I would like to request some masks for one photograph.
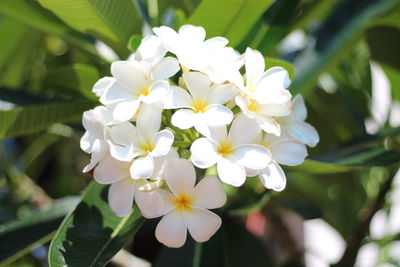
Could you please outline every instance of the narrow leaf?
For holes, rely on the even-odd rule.
[[[64,217],[78,202],[78,198],[74,197],[66,197],[55,202],[54,205],[46,210],[32,214],[28,217],[14,221],[5,225],[0,228],[0,264],[4,264],[6,262],[10,262],[28,252],[31,248],[48,240],[52,233],[57,229]]]
[[[89,101],[75,100],[74,101],[70,101],[58,103],[54,103],[21,107],[17,107],[10,110],[0,110],[0,119],[1,123],[0,128],[0,138],[30,134],[36,132],[43,130],[55,123],[64,123],[74,121],[78,121],[81,119],[83,111],[87,110],[93,107],[93,102]]]

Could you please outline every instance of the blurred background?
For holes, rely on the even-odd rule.
[[[232,200],[223,215],[226,226],[203,249],[205,255],[204,266],[376,266],[400,266],[400,136],[400,0],[123,0],[117,1],[95,0],[0,0],[0,266],[47,266],[48,244],[65,214],[79,201],[79,195],[92,178],[80,172],[90,158],[80,150],[79,140],[84,131],[81,122],[82,112],[99,104],[90,89],[100,77],[109,76],[110,62],[125,59],[136,49],[142,37],[151,34],[152,26],[167,25],[176,29],[188,23],[205,27],[207,38],[220,35],[228,38],[232,47],[243,53],[247,46],[261,51],[270,65],[279,62],[289,68],[292,78],[291,92],[304,96],[309,113],[307,119],[319,132],[321,141],[317,147],[309,150],[310,157],[302,166],[286,168],[288,187],[281,193],[267,192],[254,180],[239,190],[227,188]],[[153,237],[155,222],[148,220],[125,252],[113,259],[109,266],[148,266],[149,262],[156,266],[186,266],[186,258],[192,259],[196,246],[191,242],[179,250],[162,248]],[[212,262],[213,255],[220,253],[224,258]],[[24,232],[10,231],[28,225]],[[148,262],[134,258],[127,250]]]

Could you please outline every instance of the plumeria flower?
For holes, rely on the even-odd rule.
[[[154,158],[160,157],[165,155],[170,151],[174,138],[172,132],[166,129],[159,131],[161,123],[161,109],[155,105],[144,105],[138,116],[136,127],[131,123],[129,122],[122,123],[111,128],[110,135],[113,142],[109,142],[111,155],[117,160],[130,162],[133,159],[135,159],[130,169],[132,178],[148,178],[152,175],[154,167]]]
[[[234,98],[237,92],[234,86],[230,84],[211,85],[208,75],[198,72],[188,72],[183,74],[183,78],[185,83],[188,88],[189,92],[177,86],[172,86],[169,94],[164,102],[164,109],[176,109],[181,108],[173,114],[171,121],[173,125],[181,129],[187,129],[194,127],[198,132],[203,133],[208,132],[208,127],[226,125],[232,121],[233,117],[233,112],[222,104],[224,104]]]
[[[302,164],[307,154],[306,145],[283,134],[279,137],[271,134],[266,134],[263,139],[260,134],[260,137],[258,143],[268,148],[272,155],[272,161],[268,165],[268,166],[260,171],[247,171],[253,176],[258,175],[261,182],[266,188],[281,192],[286,186],[286,176],[279,164],[290,166],[294,166]]]
[[[293,100],[293,111],[288,117],[279,118],[279,122],[284,131],[291,137],[311,147],[315,147],[319,141],[319,137],[318,133],[314,127],[305,121],[307,117],[307,110],[305,106],[303,98],[301,95],[297,95]]]
[[[208,61],[207,51],[208,52],[215,48],[221,48],[226,46],[228,42],[227,38],[215,37],[205,41],[206,32],[203,27],[189,25],[185,25],[180,28],[178,33],[172,29],[166,26],[157,27],[153,28],[154,33],[158,36],[166,49],[177,56],[179,63],[187,69],[200,71],[206,68]]]
[[[82,137],[80,141],[80,145],[81,149],[87,153],[91,153],[91,158],[90,163],[82,170],[85,172],[92,170],[97,163],[108,153],[109,148],[106,140],[109,138],[109,127],[115,123],[116,123],[113,119],[111,110],[103,106],[99,106],[91,110],[84,112],[82,120],[82,123],[86,131]]]
[[[159,191],[163,198],[164,208],[160,216],[163,216],[156,229],[156,238],[162,243],[169,247],[180,247],[186,242],[187,230],[196,242],[206,242],[221,226],[221,218],[208,210],[218,208],[224,205],[226,201],[226,195],[220,182],[216,176],[205,176],[195,187],[196,177],[195,169],[189,160],[181,159],[172,159],[167,162],[164,173],[165,179],[169,188],[172,192],[160,189]]]
[[[238,95],[235,100],[237,105],[239,106],[244,114],[250,118],[254,119],[265,132],[274,134],[278,136],[280,135],[280,126],[274,117],[281,117],[288,116],[291,112],[291,93],[286,88],[290,85],[290,80],[287,71],[280,67],[273,67],[264,72],[265,64],[264,59],[261,53],[255,50],[248,48],[245,53],[246,85],[244,87],[243,82],[238,85],[242,92],[242,95]]]
[[[111,184],[108,195],[108,200],[110,208],[119,216],[122,217],[128,214],[132,207],[134,200],[137,205],[145,217],[152,217],[160,213],[163,207],[163,199],[157,190],[144,190],[146,186],[151,187],[151,180],[158,180],[162,179],[166,161],[170,159],[179,157],[177,153],[173,148],[166,156],[159,157],[154,159],[154,170],[152,174],[148,179],[138,178],[135,179],[131,177],[130,172],[131,162],[119,161],[108,155],[102,159],[94,170],[93,175],[96,181],[101,184]]]
[[[132,54],[128,59],[128,60],[133,61],[139,61],[143,60],[150,61],[155,65],[158,62],[163,59],[167,51],[162,44],[159,38],[153,35],[149,35],[151,36],[146,36],[141,42],[135,53]]]
[[[256,122],[240,114],[232,123],[228,134],[225,126],[211,128],[210,134],[206,137],[195,140],[190,148],[191,152],[191,159],[194,165],[200,168],[205,169],[217,164],[217,169],[218,175],[223,182],[237,187],[242,185],[245,181],[246,177],[246,169],[255,170],[261,170],[267,167],[271,160],[271,154],[265,147],[253,143],[261,131]]]
[[[200,70],[209,75],[210,80],[215,83],[221,83],[230,82],[235,84],[239,84],[242,80],[242,76],[239,70],[244,64],[242,56],[236,51],[230,47],[218,47],[216,48],[209,48],[206,54],[208,56],[207,65],[204,69]]]
[[[153,104],[162,100],[168,93],[170,89],[168,81],[166,79],[178,73],[179,67],[177,60],[171,57],[167,57],[157,62],[150,60],[144,60],[138,61],[134,60],[128,61],[118,61],[111,64],[111,72],[113,76],[113,80],[108,79],[102,82],[104,88],[100,98],[100,102],[107,106],[111,106],[114,110],[113,115],[116,120],[125,121],[130,120],[138,110],[141,103]]]

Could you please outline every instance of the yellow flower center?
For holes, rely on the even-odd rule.
[[[193,198],[190,196],[182,193],[179,196],[172,200],[172,204],[176,207],[176,209],[182,212],[184,211],[188,211],[192,209],[191,205],[193,201]]]
[[[154,145],[153,142],[149,141],[144,143],[143,143],[141,147],[142,149],[143,150],[149,152],[150,152],[154,149]]]
[[[255,100],[250,100],[250,103],[248,105],[248,109],[251,111],[256,112],[259,106],[259,103]]]
[[[204,113],[206,110],[207,104],[206,102],[201,100],[198,100],[196,101],[192,104],[193,110],[195,113],[200,113],[198,112]]]
[[[223,157],[227,157],[233,153],[233,149],[231,144],[227,142],[224,142],[220,144],[217,150],[218,153]]]
[[[140,95],[145,96],[146,96],[150,94],[150,89],[151,87],[149,86],[147,87],[145,87],[140,90],[136,93],[137,95],[138,96],[142,96]]]

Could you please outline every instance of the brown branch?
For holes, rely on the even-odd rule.
[[[339,262],[334,265],[335,267],[350,266],[354,266],[355,261],[359,250],[366,235],[368,234],[370,223],[375,213],[382,208],[385,202],[386,196],[390,190],[395,175],[395,171],[391,168],[390,175],[387,179],[381,186],[378,195],[375,200],[371,204],[366,211],[362,216],[359,221],[358,227],[356,227],[355,231],[347,240],[347,244],[346,249],[342,257]]]

